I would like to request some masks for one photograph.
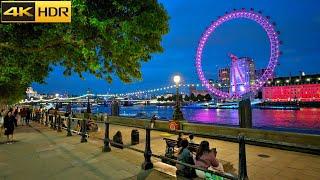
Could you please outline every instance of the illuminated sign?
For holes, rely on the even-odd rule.
[[[4,23],[71,23],[71,1],[1,1],[1,22]]]

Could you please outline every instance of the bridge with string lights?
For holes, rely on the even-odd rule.
[[[41,96],[36,98],[37,97],[32,97],[28,99],[23,100],[20,102],[21,104],[36,103],[70,103],[68,102],[77,103],[84,103],[89,101],[92,102],[102,101],[105,102],[110,102],[115,100],[118,101],[142,102],[151,101],[153,96],[154,98],[156,94],[157,95],[162,95],[166,93],[172,93],[176,88],[177,90],[177,85],[171,85],[167,86],[164,86],[156,88],[140,90],[132,91],[133,92],[116,93],[100,94],[88,93],[81,95],[73,97],[62,97],[61,95],[57,94],[50,98],[45,98]],[[202,87],[205,85],[194,83],[191,84],[178,84],[179,89],[180,88],[198,87]],[[221,86],[221,84],[211,84],[214,86]],[[145,97],[146,98],[141,98],[141,97]]]

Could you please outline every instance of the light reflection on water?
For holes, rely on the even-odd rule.
[[[252,110],[253,122],[253,126],[259,128],[282,128],[297,129],[295,131],[299,131],[302,129],[308,129],[302,132],[320,134],[320,108],[303,108],[299,110],[280,110],[254,109]],[[206,124],[219,124],[235,126],[239,126],[238,113],[238,109],[199,109],[183,108],[182,111],[186,120],[190,122]],[[172,118],[174,108],[167,106],[150,106],[136,105],[138,106],[120,107],[120,114],[134,115],[138,113],[147,115],[146,119],[149,118],[154,114],[160,117],[160,118],[168,120]],[[103,108],[99,108],[101,111],[110,113],[110,107],[105,107]]]

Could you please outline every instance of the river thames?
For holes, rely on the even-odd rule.
[[[297,132],[315,134],[320,134],[320,108],[302,108],[299,110],[278,110],[256,109],[252,109],[252,113],[253,125],[256,128],[276,130],[282,131]],[[185,108],[181,108],[182,111],[187,122],[206,124],[224,125],[231,126],[239,126],[238,113],[238,109],[203,109]],[[143,118],[149,118],[153,115],[157,115],[161,120],[167,121],[171,119],[173,113],[174,107],[170,106],[155,106],[151,105],[147,106],[141,105],[137,105],[133,106],[120,106],[120,116],[136,116],[138,113],[138,117]],[[110,107],[100,107],[98,108],[93,108],[94,111],[102,113],[106,112],[110,114]]]

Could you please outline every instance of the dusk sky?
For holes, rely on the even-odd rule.
[[[296,0],[182,0],[161,0],[170,17],[169,24],[170,32],[164,36],[162,42],[164,49],[163,53],[153,55],[150,61],[142,65],[143,80],[128,84],[124,84],[118,79],[114,79],[113,83],[109,84],[105,81],[97,79],[89,74],[85,74],[85,80],[81,80],[76,74],[70,77],[63,77],[63,67],[55,67],[53,71],[46,80],[47,84],[41,85],[37,84],[33,84],[34,89],[42,93],[60,93],[83,94],[89,88],[95,93],[104,93],[108,92],[117,93],[129,92],[154,88],[170,85],[172,84],[172,77],[176,74],[181,74],[184,83],[199,83],[194,64],[196,63],[194,59],[199,39],[207,27],[215,20],[226,12],[234,9],[247,8],[252,8],[262,11],[264,15],[268,15],[277,25],[276,29],[281,32],[280,39],[284,42],[280,48],[283,53],[279,60],[280,63],[276,70],[276,76],[282,76],[295,75],[302,71],[308,74],[320,73],[320,63],[319,59],[320,53],[320,13],[319,9],[320,5],[320,0],[308,0],[306,1]],[[260,26],[254,22],[240,19],[228,22],[219,27],[209,40],[204,51],[203,58],[203,69],[207,78],[217,79],[217,69],[230,65],[230,60],[227,56],[227,53],[231,52],[239,57],[246,56],[253,58],[258,69],[267,66],[269,59],[269,42],[266,34]]]

